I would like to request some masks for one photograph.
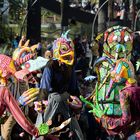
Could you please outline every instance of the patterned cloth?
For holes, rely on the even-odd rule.
[[[111,130],[118,132],[119,132],[125,127],[127,127],[127,125],[134,121],[136,121],[140,119],[140,101],[139,103],[140,99],[140,87],[128,86],[130,87],[126,87],[120,91],[120,103],[122,111],[122,114],[121,119],[119,116],[118,118],[106,116],[102,116],[101,122],[103,126],[105,126],[110,132],[110,130],[113,131]],[[140,134],[138,133],[137,133],[136,137],[140,138]]]
[[[21,127],[22,125],[22,128],[30,134],[36,136],[38,136],[38,129],[28,121],[19,107],[16,101],[10,92],[7,88],[8,87],[1,86],[0,89],[0,116],[2,116],[2,115],[7,108],[11,113],[15,119],[19,124]]]

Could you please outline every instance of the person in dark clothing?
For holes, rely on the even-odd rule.
[[[42,100],[46,99],[48,100],[48,104],[47,109],[44,113],[43,118],[44,122],[47,122],[48,120],[52,120],[52,124],[54,124],[56,120],[56,117],[59,113],[65,121],[71,117],[70,130],[73,133],[72,140],[84,140],[83,135],[80,128],[78,123],[73,114],[73,112],[70,107],[70,105],[72,105],[70,101],[70,97],[79,96],[79,92],[76,79],[74,68],[73,63],[74,65],[74,48],[73,48],[71,40],[66,37],[63,36],[55,41],[54,40],[53,49],[53,58],[49,60],[43,72],[43,73],[40,85],[40,95],[39,99]],[[82,106],[82,102],[81,104],[80,102],[79,107],[75,106],[77,108],[81,108]]]
[[[75,53],[76,59],[80,57],[82,55],[80,54],[85,55],[85,50],[80,38],[80,36],[79,36],[75,38],[73,42],[74,42],[75,49]]]

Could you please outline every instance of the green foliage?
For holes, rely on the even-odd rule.
[[[26,11],[25,9],[27,5],[27,0],[25,0],[25,3],[22,3],[22,0],[9,0],[9,5],[10,3],[9,10],[9,16],[8,14],[9,22],[10,24],[3,24],[3,22],[4,21],[0,20],[0,39],[6,43],[8,43],[12,39],[14,34],[13,31],[15,32],[19,31],[16,29],[20,29],[18,28],[20,27],[24,17]],[[11,27],[11,22],[13,24]],[[1,17],[0,17],[1,19],[3,18]],[[16,27],[15,25],[16,23]]]
[[[10,23],[13,23],[20,24],[23,19],[25,14],[26,14],[26,9],[27,5],[25,0],[25,3],[20,2],[22,1],[16,0],[11,0],[9,1],[10,3],[10,13],[9,11],[10,15],[9,13]]]
[[[8,25],[6,25],[0,24],[0,39],[4,41],[5,42],[9,42],[9,41],[11,38],[11,31]]]

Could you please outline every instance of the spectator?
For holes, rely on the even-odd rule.
[[[19,43],[20,38],[17,33],[14,37],[14,39],[12,41],[12,46],[15,50],[17,48]]]

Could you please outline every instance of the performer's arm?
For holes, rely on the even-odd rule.
[[[46,67],[43,72],[42,78],[41,79],[40,88],[40,92],[38,98],[38,100],[46,100],[48,96],[48,93],[52,91],[51,83],[52,79],[51,81],[52,77],[52,70],[48,67]]]
[[[26,131],[30,134],[37,137],[39,135],[38,130],[37,128],[28,121],[19,107],[16,100],[14,98],[7,88],[5,86],[5,89],[3,93],[3,99],[4,103],[11,113],[20,126]]]

